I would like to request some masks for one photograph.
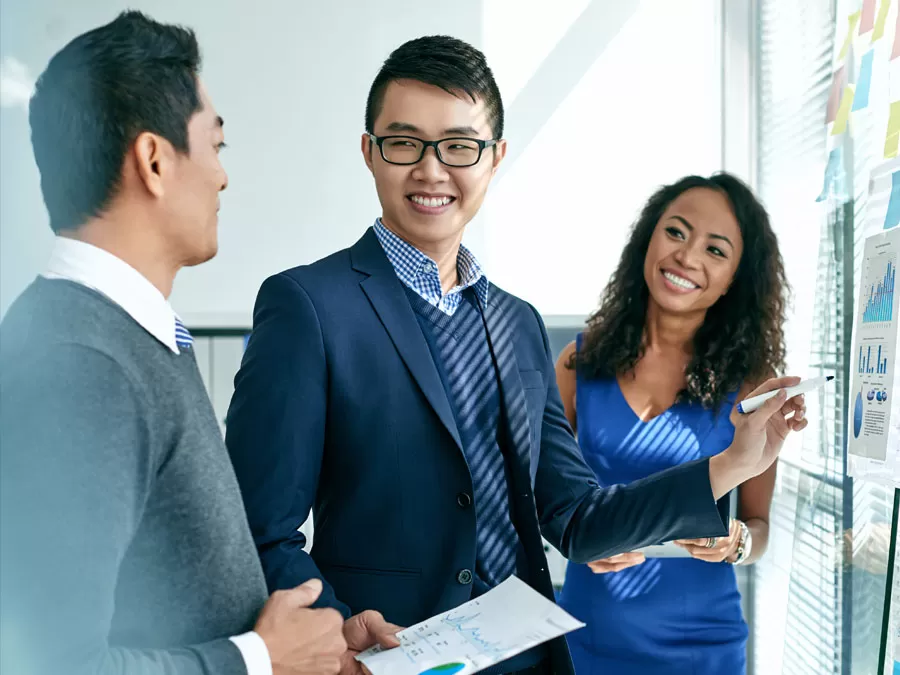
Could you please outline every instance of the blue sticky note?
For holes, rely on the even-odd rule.
[[[842,146],[839,145],[830,151],[825,171],[823,188],[821,193],[815,201],[820,202],[825,201],[829,196],[833,195],[840,200],[847,200],[845,187]]]
[[[870,86],[871,85],[874,50],[870,49],[862,58],[855,93],[854,102],[851,110],[854,111],[862,109],[868,106]]]
[[[892,187],[890,196],[884,225],[884,229],[890,229],[900,224],[900,171],[897,171],[892,174]]]

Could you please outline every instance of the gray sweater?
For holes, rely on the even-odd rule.
[[[146,332],[119,307],[96,292],[68,281],[37,279],[13,305],[0,327],[0,634],[0,672],[14,674],[243,675],[246,671],[240,652],[227,638],[251,630],[268,595],[233,471],[191,350],[176,355]]]

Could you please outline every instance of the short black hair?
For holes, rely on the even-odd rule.
[[[201,61],[197,39],[192,29],[159,23],[136,11],[125,11],[108,24],[77,36],[52,58],[37,82],[29,111],[32,146],[41,177],[41,188],[54,232],[76,228],[105,209],[118,190],[123,162],[130,145],[142,132],[151,132],[166,138],[179,152],[189,152],[187,123],[201,105],[197,79]]]
[[[365,117],[365,126],[368,133],[374,133],[374,122],[381,110],[386,89],[391,82],[407,79],[438,87],[456,96],[462,92],[475,101],[480,98],[485,102],[492,128],[493,139],[502,139],[504,124],[504,114],[501,96],[493,75],[482,52],[464,41],[449,36],[425,36],[406,42],[390,54],[374,80],[368,95]]]

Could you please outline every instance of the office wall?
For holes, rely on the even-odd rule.
[[[600,0],[460,0],[447,12],[446,5],[412,0],[256,3],[251,7],[235,0],[189,3],[172,0],[94,0],[72,3],[55,0],[1,0],[0,5],[0,56],[5,104],[0,113],[0,313],[44,263],[51,240],[28,139],[27,117],[9,82],[20,63],[34,77],[58,48],[78,33],[110,19],[125,6],[143,9],[161,20],[181,22],[196,27],[205,58],[204,78],[225,121],[229,148],[222,157],[231,177],[221,213],[220,254],[212,263],[180,274],[171,301],[191,326],[248,325],[255,293],[265,276],[289,266],[308,262],[352,243],[379,213],[375,193],[358,151],[367,87],[387,53],[408,38],[430,33],[452,33],[485,49],[507,103],[509,155],[481,214],[467,234],[467,243],[479,254],[493,279],[533,302],[543,314],[583,315],[591,310],[616,261],[629,226],[644,200],[657,185],[690,172],[708,173],[722,166],[721,3],[715,0],[623,0],[613,3]],[[324,144],[328,154],[314,161]]]
[[[229,148],[222,157],[231,178],[220,218],[220,255],[208,265],[180,274],[171,301],[192,327],[249,326],[254,293],[265,276],[289,266],[309,262],[354,241],[379,212],[375,194],[357,149],[368,85],[388,52],[407,39],[429,33],[453,34],[485,50],[507,103],[508,157],[466,239],[496,282],[532,301],[550,323],[565,332],[591,310],[614,267],[630,225],[644,201],[658,185],[689,173],[709,173],[723,167],[752,178],[748,61],[745,0],[729,0],[723,17],[719,0],[553,0],[458,0],[449,12],[443,3],[410,0],[309,2],[272,1],[250,5],[232,0],[188,3],[171,0],[86,0],[75,4],[56,0],[1,0],[0,11],[0,314],[41,267],[52,244],[29,143],[19,63],[34,77],[52,54],[74,35],[110,19],[127,6],[142,9],[158,19],[189,24],[197,30],[205,58],[204,79],[226,123]],[[242,347],[240,338],[197,340],[197,355],[220,421],[224,419]],[[325,138],[329,156],[313,162],[309,155]],[[561,581],[565,562],[552,556],[554,579]],[[737,28],[723,36],[722,25],[734,13]]]

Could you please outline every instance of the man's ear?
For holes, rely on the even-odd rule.
[[[164,194],[163,175],[170,170],[174,157],[174,149],[168,141],[157,135],[149,132],[143,132],[137,138],[132,147],[132,155],[139,178],[149,192],[155,196],[160,197]]]
[[[361,150],[365,162],[370,172],[374,173],[374,163],[375,143],[368,133],[363,133],[361,140]]]
[[[505,157],[507,152],[507,141],[504,139],[500,139],[497,144],[492,147],[493,154],[492,161],[492,176],[495,175],[501,163]]]

